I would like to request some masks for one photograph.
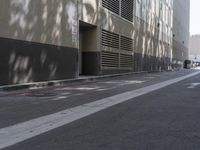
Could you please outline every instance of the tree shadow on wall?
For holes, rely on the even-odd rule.
[[[3,11],[7,12],[4,17],[9,18],[9,19],[5,24],[6,31],[4,31],[5,34],[10,36],[14,39],[18,39],[20,40],[15,40],[3,38],[0,39],[0,47],[1,51],[0,56],[1,60],[0,65],[0,69],[3,71],[0,75],[1,79],[0,81],[0,85],[22,83],[38,81],[45,81],[49,80],[71,78],[76,77],[77,73],[78,54],[77,49],[53,45],[63,45],[66,43],[73,43],[72,37],[68,37],[72,31],[74,21],[70,13],[75,9],[73,3],[67,1],[59,0],[45,0],[41,1],[39,0],[35,1],[29,0],[21,0],[17,1],[13,0],[6,1],[6,6]],[[39,44],[41,43],[47,43],[45,44]]]
[[[159,46],[160,40],[159,42],[160,30],[159,31],[160,26],[159,24],[156,20],[156,18],[152,18],[149,22],[150,23],[146,23],[140,18],[136,18],[137,33],[135,39],[135,48],[137,51],[135,54],[134,58],[135,66],[135,71],[150,71],[161,70],[162,66],[162,61],[160,57],[162,52]],[[143,14],[142,9],[140,9],[140,14]],[[159,19],[160,17],[160,13],[158,17]]]
[[[95,0],[88,2],[84,2],[83,0],[79,0],[79,16],[80,16],[82,21],[87,22],[89,24],[94,24],[92,25],[96,24],[97,20],[98,8],[97,9],[98,3],[97,5],[98,1],[96,0]]]

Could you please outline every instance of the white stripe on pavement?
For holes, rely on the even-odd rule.
[[[49,115],[38,118],[28,121],[21,123],[8,127],[0,129],[0,149],[2,149],[24,141],[52,130],[68,124],[72,122],[93,114],[102,110],[106,109],[110,107],[124,102],[134,98],[151,92],[165,87],[181,81],[186,79],[197,75],[200,74],[200,72],[196,72],[191,74],[177,78],[166,81],[135,90],[127,92],[106,98],[93,102],[62,111]]]

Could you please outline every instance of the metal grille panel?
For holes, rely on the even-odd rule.
[[[120,39],[120,49],[123,50],[129,51],[133,51],[133,39],[123,36],[121,36]]]
[[[126,69],[130,70],[133,69],[133,39],[114,33],[104,30],[102,30],[102,42],[101,63],[101,67],[103,67],[103,69],[116,69],[120,70],[120,69],[124,70]]]
[[[133,63],[133,59],[132,55],[122,54],[120,54],[120,67],[123,68],[132,68]]]
[[[120,9],[120,4],[119,0],[102,0],[102,6],[107,9],[111,11],[112,12],[116,13],[118,16],[120,14],[120,10],[119,7]]]
[[[132,22],[133,22],[133,16],[134,4],[134,0],[121,0],[121,16],[126,19]]]
[[[114,33],[112,33],[108,31],[102,30],[102,46],[112,47],[113,48],[117,48],[118,50],[119,46],[119,35]]]
[[[108,52],[102,51],[101,58],[101,66],[103,67],[107,67],[118,68],[119,66],[119,54],[118,53]]]

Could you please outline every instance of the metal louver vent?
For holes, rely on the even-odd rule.
[[[106,8],[111,11],[117,14],[117,15],[121,14],[119,12],[120,8],[119,10],[120,4],[119,0],[102,0],[102,5],[105,9]]]
[[[120,39],[120,49],[123,50],[129,51],[133,51],[133,39],[123,36],[121,36]]]
[[[120,67],[123,68],[132,68],[133,60],[133,59],[132,55],[120,54]]]
[[[118,34],[112,33],[108,31],[102,30],[102,46],[105,46],[119,49],[119,35]]]
[[[126,37],[115,33],[109,32],[111,31],[102,30],[102,40],[101,44],[102,48],[101,55],[101,67],[104,69],[115,69],[119,70],[121,69],[126,70],[124,69],[129,70],[133,69],[133,39]]]
[[[108,52],[102,51],[101,58],[101,65],[102,67],[113,68],[118,68],[119,66],[119,54],[118,53]]]
[[[132,22],[133,22],[133,12],[134,4],[134,0],[121,0],[121,16],[126,19]]]

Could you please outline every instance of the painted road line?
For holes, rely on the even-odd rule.
[[[191,74],[177,78],[166,81],[135,90],[127,92],[106,98],[93,102],[62,111],[49,115],[38,118],[25,122],[21,123],[8,127],[0,129],[0,149],[2,149],[13,145],[22,142],[26,140],[42,134],[52,130],[68,124],[85,117],[93,114],[110,107],[124,102],[132,99],[139,96],[152,92],[173,84],[194,76],[200,74],[200,72],[196,72]]]
[[[197,87],[198,86],[200,86],[200,83],[190,83],[190,86],[187,88],[192,89],[193,89]]]

